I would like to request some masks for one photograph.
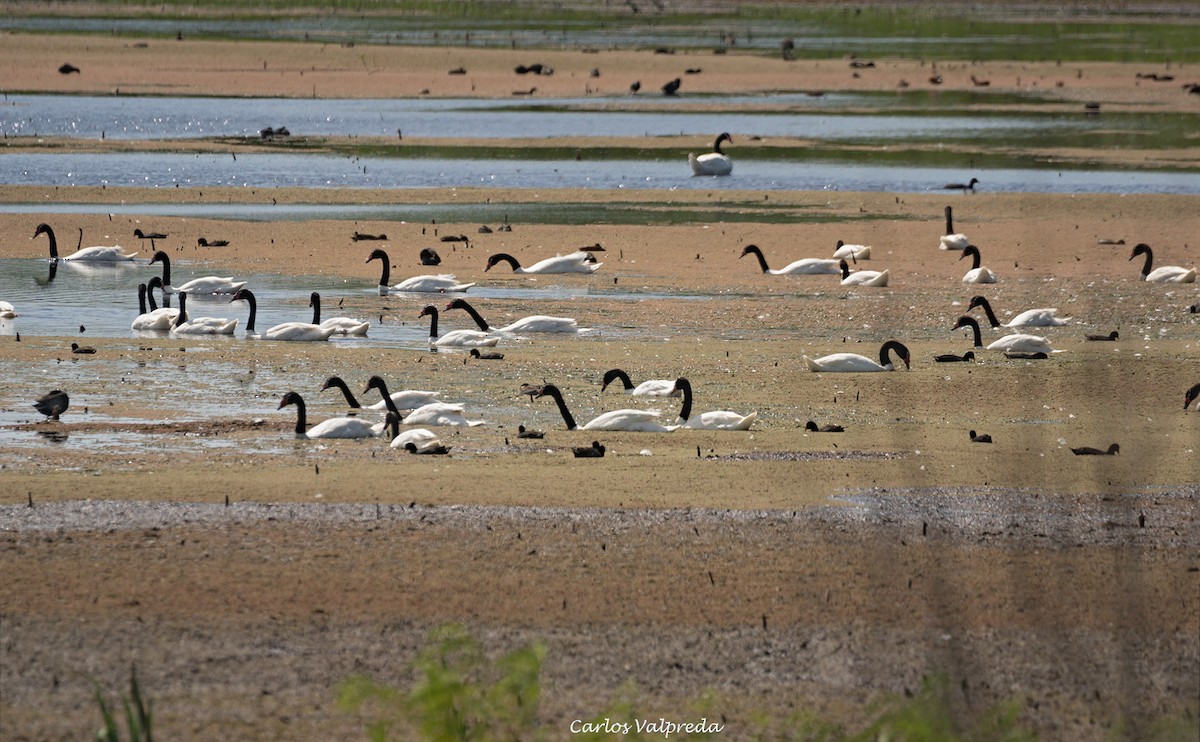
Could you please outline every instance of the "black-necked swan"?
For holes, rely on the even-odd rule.
[[[425,405],[437,402],[441,392],[416,390],[402,390],[389,394],[393,406],[399,411],[416,409]],[[337,388],[341,390],[349,407],[354,408],[362,407],[342,378],[333,375],[327,379],[321,388],[322,391],[331,388]],[[387,409],[387,403],[382,400],[362,409],[381,411]]]
[[[400,432],[399,427],[400,419],[396,414],[388,412],[386,422],[390,440],[389,448],[404,449],[411,453],[436,454],[443,454],[448,453],[450,449],[444,446],[436,434],[424,428],[413,428]]]
[[[189,318],[186,309],[187,292],[180,292],[178,296],[179,300],[179,312],[174,323],[170,328],[172,333],[186,335],[233,335],[238,322],[237,318],[231,319],[207,317]]]
[[[1185,394],[1185,400],[1184,409],[1187,410],[1190,405],[1200,397],[1200,382],[1190,388]],[[1200,404],[1198,404],[1196,409],[1200,410]]]
[[[981,267],[981,255],[978,247],[969,244],[963,251],[959,259],[960,260],[969,256],[972,258],[972,268],[963,275],[962,282],[966,283],[983,284],[990,284],[996,282],[996,274],[986,267]]]
[[[466,329],[455,330],[439,336],[438,331],[438,309],[431,305],[426,305],[418,316],[423,317],[427,316],[431,317],[430,326],[429,345],[436,347],[488,347],[497,345],[499,338],[482,331]]]
[[[934,356],[935,362],[942,363],[967,362],[974,362],[975,358],[973,351],[968,351],[961,355],[955,354],[941,354]]]
[[[387,253],[381,249],[373,249],[366,261],[380,260],[382,268],[378,288],[380,295],[385,295],[394,292],[424,293],[433,292],[460,292],[468,290],[474,283],[460,283],[453,274],[434,274],[413,276],[393,286],[389,286],[390,276],[390,259]]]
[[[661,414],[657,411],[647,410],[622,409],[605,412],[582,426],[578,425],[565,404],[561,391],[554,384],[546,384],[537,390],[535,397],[549,396],[554,399],[568,429],[645,432],[670,432],[677,429],[678,425],[664,426],[659,420]]]
[[[675,388],[681,392],[683,399],[678,421],[682,429],[737,431],[749,430],[758,417],[756,412],[745,415],[729,411],[711,411],[692,415],[692,388],[688,379],[681,377],[675,381]]]
[[[1049,326],[1061,326],[1069,323],[1070,318],[1058,318],[1056,308],[1042,308],[1026,310],[1013,317],[1009,322],[1001,324],[992,309],[987,299],[982,296],[975,296],[969,301],[968,310],[981,306],[987,316],[991,327]]]
[[[985,349],[1010,352],[1031,353],[1051,353],[1056,352],[1051,346],[1047,338],[1030,334],[1014,333],[1005,336],[987,345]],[[967,327],[971,328],[976,348],[982,347],[982,335],[977,321],[972,317],[964,315],[959,317],[952,329]]]
[[[553,274],[576,273],[592,273],[599,269],[604,263],[595,262],[595,258],[590,252],[579,250],[565,255],[559,255],[541,260],[527,267],[522,267],[515,257],[507,253],[499,253],[491,255],[486,261],[485,272],[502,262],[509,264],[515,274]]]
[[[11,319],[18,316],[14,306],[10,303],[5,301],[0,301],[0,319]],[[145,288],[143,283],[142,287],[143,297]]]
[[[246,337],[258,337],[264,340],[305,342],[316,341],[327,341],[335,332],[334,328],[309,323],[295,322],[288,322],[275,325],[258,336],[255,329],[257,305],[255,295],[249,289],[239,289],[229,301],[246,301],[249,306],[249,316],[246,328]]]
[[[815,421],[809,420],[805,425],[805,430],[810,432],[827,433],[839,433],[844,432],[845,428],[839,424],[827,424],[823,426],[819,426]]]
[[[993,442],[992,438],[990,434],[979,434],[974,430],[969,430],[969,438],[971,442],[980,443],[987,443],[989,444]]]
[[[675,388],[675,380],[657,379],[647,380],[635,386],[626,372],[621,369],[611,369],[603,375],[601,393],[614,381],[620,381],[625,393],[634,396],[652,396],[657,397],[680,396],[681,392]]]
[[[321,320],[321,299],[318,292],[312,292],[310,296],[310,306],[313,310],[313,317],[312,324],[334,328],[334,334],[350,336],[366,336],[370,326],[369,322],[347,317],[335,317]]]
[[[858,270],[852,273],[846,260],[842,259],[838,263],[841,276],[841,285],[851,286],[855,285],[871,287],[887,287],[889,279],[889,271]]]
[[[138,285],[139,307],[139,314],[131,323],[131,329],[137,331],[169,331],[178,316],[179,310],[172,308],[155,308],[152,294],[148,289],[146,284],[142,283]],[[149,300],[149,309],[146,307]]]
[[[356,417],[341,417],[327,419],[307,429],[306,408],[303,398],[296,391],[290,391],[282,397],[277,410],[289,405],[295,405],[297,409],[297,419],[294,431],[297,438],[315,439],[324,438],[361,438],[376,437],[378,433],[370,422]]]
[[[731,174],[733,167],[732,160],[720,149],[723,142],[733,142],[730,133],[722,133],[715,139],[713,152],[699,155],[689,153],[688,158],[690,166],[695,176],[725,176]]]
[[[38,412],[54,420],[58,420],[61,414],[65,412],[69,406],[69,397],[67,393],[61,390],[55,389],[39,397],[34,401],[33,406]]]
[[[1159,283],[1195,283],[1197,274],[1195,268],[1186,268],[1175,266],[1163,266],[1152,270],[1153,254],[1151,248],[1145,243],[1139,243],[1132,250],[1129,260],[1133,260],[1140,255],[1144,255],[1144,261],[1141,273],[1144,281]]]
[[[588,328],[579,328],[576,319],[543,315],[530,315],[498,328],[491,327],[475,308],[463,299],[454,299],[446,306],[445,310],[461,309],[467,312],[483,332],[495,332],[509,334],[518,334],[526,332],[553,333],[571,333],[586,332]]]
[[[482,420],[472,421],[465,418],[463,405],[440,402],[429,403],[416,408],[406,416],[401,416],[400,411],[388,392],[386,382],[378,375],[370,377],[364,392],[374,389],[378,390],[389,411],[397,415],[407,425],[420,425],[474,427],[485,424]]]
[[[770,269],[761,249],[756,245],[750,244],[745,246],[739,256],[739,260],[747,255],[754,255],[757,259],[761,272],[770,275],[802,275],[837,274],[841,272],[838,259],[805,258],[796,260],[780,269]]]
[[[867,245],[845,243],[838,239],[833,256],[836,259],[867,260],[871,258],[872,247]]]
[[[246,285],[246,281],[236,281],[231,277],[206,276],[191,280],[180,286],[176,287],[171,285],[171,265],[169,256],[164,251],[156,251],[149,264],[161,263],[163,267],[162,277],[163,293],[178,293],[185,292],[191,294],[234,294]]]
[[[1118,455],[1121,449],[1117,443],[1113,443],[1106,449],[1100,449],[1092,447],[1074,447],[1070,450],[1076,455]]]
[[[945,219],[945,232],[940,238],[939,248],[942,250],[963,250],[970,244],[969,240],[965,234],[954,232],[952,213],[952,207],[947,205],[944,209]]]
[[[51,262],[60,260],[65,261],[107,263],[125,262],[135,260],[136,252],[127,254],[123,252],[123,248],[118,245],[110,246],[94,246],[78,249],[70,255],[63,257],[59,257],[55,233],[48,224],[42,223],[37,226],[33,238],[43,234],[47,235],[49,243],[50,258]]]
[[[892,371],[896,368],[890,358],[892,351],[902,360],[906,368],[910,368],[910,353],[906,346],[896,340],[890,340],[881,345],[878,363],[862,355],[844,352],[832,354],[815,359],[804,356],[803,359],[810,371],[817,372],[871,372]]]

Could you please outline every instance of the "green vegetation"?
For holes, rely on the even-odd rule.
[[[130,676],[130,695],[122,695],[120,699],[123,706],[127,732],[127,739],[131,742],[152,742],[152,703],[142,696],[137,678],[136,667],[131,667]],[[102,726],[96,734],[96,742],[119,742],[122,738],[119,725],[113,711],[98,683],[91,680],[102,719]]]

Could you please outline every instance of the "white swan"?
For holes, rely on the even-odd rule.
[[[952,207],[946,206],[944,210],[946,223],[945,234],[940,237],[939,249],[944,250],[963,250],[970,244],[969,240],[965,234],[954,232],[952,216]]]
[[[147,285],[143,283],[138,285],[139,305],[139,315],[131,322],[131,329],[137,331],[169,331],[174,323],[178,315],[178,309],[168,308],[157,308],[153,306],[153,296],[147,291]],[[150,302],[149,311],[147,307],[147,298]]]
[[[1001,324],[992,309],[987,299],[982,296],[975,296],[969,301],[968,310],[977,307],[982,307],[988,318],[991,327],[1010,327],[1032,326],[1043,327],[1062,326],[1069,323],[1070,318],[1058,318],[1056,308],[1040,308],[1027,310],[1016,315],[1009,322]]]
[[[306,439],[337,438],[353,439],[374,437],[378,435],[370,422],[356,417],[343,417],[327,419],[306,430],[306,407],[303,399],[296,391],[290,391],[282,397],[277,409],[294,404],[297,408],[297,420],[294,430],[296,437]]]
[[[565,422],[568,430],[591,430],[649,432],[670,432],[678,428],[678,425],[667,426],[659,422],[660,412],[649,410],[622,409],[606,412],[582,426],[578,425],[568,409],[558,388],[552,384],[546,384],[537,391],[536,397],[550,396],[554,399]]]
[[[465,329],[455,330],[439,336],[438,331],[438,308],[428,304],[420,313],[418,317],[431,316],[429,344],[436,347],[488,347],[498,345],[499,338],[482,331]]]
[[[460,292],[468,290],[474,283],[459,283],[453,274],[434,274],[413,276],[393,286],[389,286],[390,276],[390,259],[387,253],[381,249],[375,249],[370,254],[366,262],[380,259],[382,267],[378,288],[380,296],[395,292],[401,293]]]
[[[10,303],[5,301],[0,301],[0,319],[11,319],[18,316],[14,306]],[[144,292],[144,284],[142,289]]]
[[[399,449],[407,449],[411,446],[415,447],[414,453],[425,453],[444,447],[438,436],[434,433],[424,428],[413,428],[398,433],[393,438],[390,444],[390,448]]]
[[[359,337],[366,336],[370,326],[369,322],[346,317],[335,317],[321,320],[321,300],[318,292],[312,292],[310,296],[310,306],[313,310],[313,317],[312,324],[324,327],[330,327],[334,329],[334,334]]]
[[[435,402],[420,406],[402,418],[399,408],[393,403],[383,378],[373,375],[369,380],[364,392],[374,389],[378,390],[390,413],[394,414],[407,425],[451,426],[460,427],[474,427],[486,424],[484,420],[468,420],[464,414],[464,406],[440,402]]]
[[[981,267],[981,255],[979,249],[973,245],[969,245],[963,250],[959,260],[970,256],[972,259],[972,268],[963,275],[962,282],[966,283],[985,284],[995,283],[997,279],[995,273],[986,267]]]
[[[247,337],[259,337],[264,340],[298,342],[312,342],[327,341],[335,332],[335,328],[308,323],[296,322],[281,323],[270,328],[260,335],[256,333],[255,326],[257,306],[254,294],[249,289],[239,289],[230,300],[231,303],[235,301],[246,301],[249,305],[250,310],[246,330]]]
[[[611,369],[605,373],[602,382],[601,393],[605,390],[608,385],[614,381],[620,380],[625,393],[635,396],[653,396],[657,397],[674,396],[680,396],[681,392],[675,387],[675,382],[671,380],[648,380],[643,382],[635,387],[627,373],[620,369]]]
[[[527,267],[522,267],[514,256],[506,253],[498,253],[490,256],[485,267],[485,273],[499,263],[504,262],[509,264],[515,274],[552,274],[575,273],[592,273],[599,269],[604,263],[595,262],[594,256],[588,251],[579,250],[565,255],[559,255],[539,261]]]
[[[429,404],[438,402],[439,391],[404,390],[393,392],[389,395],[393,407],[399,411],[416,409]],[[337,388],[341,390],[350,408],[382,411],[388,409],[388,403],[382,400],[366,407],[361,405],[350,390],[348,386],[340,377],[334,376],[328,378],[321,388],[322,391],[331,388]]]
[[[889,279],[889,273],[886,269],[882,271],[862,270],[851,272],[848,263],[843,259],[838,262],[841,275],[841,285],[848,286],[887,287]]]
[[[1139,255],[1145,255],[1142,271],[1142,279],[1147,282],[1164,283],[1196,283],[1197,272],[1195,268],[1186,268],[1175,266],[1164,266],[1151,270],[1153,259],[1152,249],[1146,243],[1139,243],[1134,247],[1129,259],[1132,260]]]
[[[245,286],[246,281],[236,281],[231,277],[206,276],[191,280],[180,286],[176,287],[171,285],[171,266],[169,257],[164,251],[156,251],[149,264],[161,263],[163,266],[162,281],[164,293],[179,293],[184,292],[194,295],[218,295],[233,294]]]
[[[732,139],[729,133],[722,133],[715,140],[713,152],[699,155],[689,152],[688,159],[694,176],[726,176],[731,174],[733,167],[732,159],[721,151],[721,144],[727,141],[732,143]]]
[[[170,329],[172,333],[182,335],[233,335],[239,320],[235,319],[214,318],[210,317],[189,318],[186,311],[187,292],[178,293],[179,309],[175,322]]]
[[[134,260],[137,252],[125,254],[119,245],[113,246],[94,246],[78,249],[70,255],[59,258],[56,238],[52,228],[43,222],[37,226],[33,238],[43,234],[47,235],[49,241],[50,261],[59,261],[57,260],[80,262],[111,263],[127,262]],[[82,230],[79,237],[82,238]]]
[[[893,350],[904,363],[906,369],[910,367],[910,355],[907,347],[895,340],[890,340],[881,345],[878,363],[862,355],[850,353],[837,353],[814,359],[804,356],[803,359],[811,372],[869,372],[892,371],[896,368],[890,358],[890,354]]]
[[[742,252],[739,256],[739,260],[747,255],[755,255],[762,273],[772,275],[801,275],[836,274],[840,272],[839,262],[835,259],[806,258],[797,260],[780,269],[770,269],[761,250],[757,245],[749,244],[743,248]]]
[[[508,334],[518,334],[527,332],[548,333],[571,333],[586,332],[589,328],[579,328],[576,319],[543,315],[531,315],[517,320],[505,326],[497,328],[491,327],[475,308],[463,299],[454,299],[446,306],[445,310],[458,309],[466,310],[474,320],[481,331]]]
[[[987,345],[985,349],[1008,352],[1027,353],[1044,353],[1048,354],[1056,352],[1051,346],[1047,338],[1030,334],[1016,333],[1007,335]],[[974,338],[974,344],[976,348],[982,347],[982,338],[978,322],[971,316],[962,316],[957,321],[953,328],[971,327]]]
[[[705,412],[698,415],[692,415],[692,389],[688,379],[682,377],[675,380],[674,388],[682,392],[683,400],[682,406],[678,421],[683,429],[721,430],[736,431],[749,430],[758,417],[756,412],[745,415],[729,411],[715,411]]]
[[[838,240],[833,257],[837,259],[865,260],[870,259],[872,250],[871,246],[856,244],[846,244],[842,240]]]

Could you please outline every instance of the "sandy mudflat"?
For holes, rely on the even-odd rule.
[[[415,273],[418,249],[435,245],[459,279],[509,287],[589,286],[587,299],[491,299],[487,314],[506,321],[534,313],[575,317],[594,332],[577,338],[512,340],[501,363],[473,362],[461,355],[322,345],[88,338],[96,357],[69,359],[70,336],[0,336],[0,364],[47,370],[44,378],[20,373],[0,394],[5,409],[24,409],[63,362],[94,364],[71,391],[78,403],[57,423],[30,421],[5,432],[66,432],[66,445],[0,445],[0,598],[0,739],[77,739],[99,721],[83,672],[115,688],[136,661],[162,738],[353,739],[362,725],[333,706],[334,685],[354,671],[401,684],[427,629],[451,621],[467,624],[496,652],[539,638],[549,646],[541,707],[551,738],[565,738],[568,721],[598,714],[630,680],[642,691],[642,715],[689,718],[688,700],[711,688],[729,740],[752,734],[751,712],[808,709],[849,721],[863,718],[872,699],[917,689],[924,674],[945,674],[964,716],[1002,699],[1017,699],[1023,719],[1049,739],[1099,739],[1119,725],[1200,714],[1199,412],[1183,412],[1183,391],[1200,380],[1199,288],[1142,283],[1129,248],[1147,241],[1163,263],[1196,265],[1200,199],[1182,196],[695,192],[151,190],[0,188],[3,202],[211,202],[568,203],[626,202],[647,212],[646,224],[577,226],[514,222],[512,232],[478,233],[479,224],[318,221],[253,223],[131,216],[0,215],[0,257],[44,258],[45,241],[28,239],[40,221],[100,243],[129,242],[134,227],[169,232],[168,251],[224,274],[254,272],[339,276],[357,288],[373,286],[379,273],[352,232],[385,232],[394,262]],[[1,39],[19,90],[304,96],[334,86],[340,95],[509,95],[518,54],[502,52],[155,42],[10,36]],[[190,386],[262,402],[295,388],[312,395],[332,373],[361,384],[374,372],[462,401],[490,424],[447,434],[450,457],[402,456],[376,441],[294,442],[291,412],[217,420],[166,420],[136,369],[171,363]],[[640,379],[690,377],[700,408],[759,412],[752,432],[568,433],[551,404],[520,397],[521,383],[556,382],[581,420],[631,402],[598,382],[614,366]],[[979,364],[933,364],[934,354],[968,350],[969,335],[949,328],[979,292],[1003,313],[1051,305],[1074,322],[1044,331],[1063,352],[1045,361],[1016,362],[982,350]],[[787,89],[786,74],[805,69],[807,86],[887,88],[916,63],[896,62],[875,80],[848,81],[844,64],[808,62],[787,68],[733,55],[703,58],[708,89]],[[831,254],[837,240],[874,246],[867,268],[891,271],[887,289],[843,289],[833,277],[770,277],[739,255],[747,243],[760,245],[773,265]],[[546,95],[579,95],[597,63],[621,90],[630,74],[668,73],[656,54],[551,52]],[[1183,110],[1193,103],[1134,82],[1132,66],[1087,65],[1078,99]],[[529,277],[484,268],[488,254],[506,251],[527,262],[598,241],[606,250],[596,275]],[[853,375],[808,373],[800,358],[847,350],[872,355],[893,336],[912,350],[911,371]],[[945,204],[1002,279],[984,290],[960,283],[966,261],[936,248]],[[414,322],[423,300],[352,292],[345,309],[388,322]],[[754,213],[767,200],[771,216],[664,226],[653,214],[664,206]],[[71,435],[144,434],[138,454],[70,445]],[[212,388],[198,371],[213,362],[244,370],[239,389]],[[603,460],[575,460],[568,449],[600,437],[609,449]],[[1121,444],[1119,457],[1073,457],[1068,446]],[[1006,71],[1013,78],[1055,84],[1049,64]],[[235,235],[230,248],[194,249],[202,234]],[[805,434],[807,419],[845,424],[843,434]],[[86,75],[50,75],[68,49]],[[470,247],[437,242],[433,231],[471,235]],[[338,402],[316,396],[314,417],[341,413]],[[547,431],[540,443],[516,439],[520,423]],[[647,294],[636,301],[605,296],[614,284]],[[821,219],[780,225],[776,208]],[[1116,329],[1117,343],[1087,342],[1083,336]],[[968,443],[968,429],[993,434],[993,445]],[[187,446],[203,436],[246,446]],[[270,452],[246,453],[266,437],[279,442]],[[482,73],[448,77],[456,65]]]

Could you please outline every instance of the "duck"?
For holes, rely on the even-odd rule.
[[[1070,318],[1058,318],[1056,308],[1045,308],[1031,309],[1020,313],[1002,325],[997,318],[988,300],[982,296],[975,296],[970,299],[968,310],[978,307],[982,307],[987,317],[991,327],[1008,327],[1033,326],[1043,327],[1062,326],[1070,323]]]
[[[452,426],[459,427],[475,427],[487,424],[482,420],[469,420],[464,416],[464,406],[442,402],[427,403],[413,410],[405,417],[400,415],[400,411],[388,392],[386,382],[377,374],[369,379],[364,393],[373,389],[378,390],[389,412],[393,413],[403,422],[408,425]]]
[[[59,420],[61,414],[65,412],[69,406],[69,395],[65,392],[59,389],[55,389],[39,397],[34,401],[33,406],[37,411],[52,420]]]
[[[606,447],[598,441],[593,441],[590,446],[573,447],[572,450],[574,458],[601,458],[605,456]]]
[[[80,346],[78,343],[72,342],[71,347],[73,354],[96,354],[97,352],[96,348],[89,346]]]
[[[942,190],[958,190],[974,192],[976,184],[980,183],[979,179],[972,177],[968,183],[949,183],[942,186]],[[941,77],[936,75],[937,84],[941,83]],[[932,82],[935,78],[931,78]]]
[[[506,253],[499,253],[491,255],[486,261],[485,272],[501,262],[508,263],[515,274],[551,274],[574,273],[591,273],[596,271],[604,264],[595,261],[595,257],[589,252],[580,250],[564,255],[559,255],[539,261],[527,267],[522,267],[514,256]]]
[[[466,329],[455,330],[439,336],[438,331],[438,309],[432,305],[427,305],[417,317],[431,316],[430,328],[429,345],[440,348],[453,347],[492,347],[498,344],[499,338],[482,331]]]
[[[692,415],[692,388],[689,380],[683,376],[675,380],[674,388],[681,393],[683,398],[681,410],[678,419],[679,427],[684,429],[738,431],[749,430],[758,417],[756,412],[745,415],[729,411],[714,411],[706,412],[696,415]]]
[[[971,442],[980,443],[987,443],[989,444],[993,442],[992,438],[990,434],[979,434],[974,430],[969,430],[969,438]]]
[[[407,410],[413,410],[438,401],[441,392],[417,390],[403,390],[394,392],[389,395],[392,404],[398,411]],[[349,407],[353,409],[364,409],[380,411],[388,409],[388,404],[382,400],[374,404],[363,407],[353,394],[344,380],[337,376],[331,376],[323,384],[321,391],[332,388],[337,388],[342,392]]]
[[[803,360],[811,372],[878,372],[895,370],[894,362],[890,358],[891,353],[895,352],[899,359],[903,361],[906,369],[910,367],[910,354],[908,348],[896,340],[890,340],[881,345],[878,363],[862,355],[842,352],[813,359],[803,355]]]
[[[231,277],[206,276],[191,280],[180,286],[176,287],[171,285],[171,264],[169,256],[164,251],[156,251],[149,264],[161,263],[163,267],[162,278],[162,289],[164,293],[179,293],[184,292],[194,295],[202,294],[209,295],[229,295],[234,294],[246,285],[247,281],[236,281]]]
[[[961,233],[954,233],[952,211],[952,207],[948,205],[944,207],[945,221],[945,233],[939,239],[939,249],[944,250],[964,250],[970,243],[966,235]]]
[[[525,425],[522,424],[518,426],[518,439],[543,439],[545,435],[544,431],[531,429],[527,429]]]
[[[1107,334],[1085,334],[1085,341],[1115,341],[1119,339],[1119,332],[1115,330]]]
[[[968,351],[961,355],[955,354],[941,354],[934,356],[935,362],[942,363],[967,362],[975,362],[975,355],[973,351]]]
[[[361,337],[366,336],[370,326],[370,322],[344,317],[335,317],[321,320],[321,299],[318,292],[312,292],[310,296],[310,306],[313,310],[313,317],[312,324],[324,327],[330,327],[334,329],[334,334],[340,335]]]
[[[962,282],[966,283],[983,284],[987,284],[996,283],[997,279],[995,273],[986,267],[981,267],[981,255],[977,246],[969,245],[963,250],[959,260],[970,256],[972,259],[972,268],[963,275]]]
[[[632,383],[630,376],[621,369],[615,368],[607,371],[602,378],[601,394],[613,381],[620,381],[625,393],[634,396],[648,396],[659,397],[680,396],[681,391],[676,388],[674,380],[657,379],[647,380],[636,386]]]
[[[18,315],[13,304],[5,301],[0,301],[0,319],[12,319],[17,317]]]
[[[1004,351],[1008,353],[1052,353],[1056,352],[1051,346],[1047,338],[1031,334],[1015,333],[1005,336],[987,345],[985,349]],[[978,322],[972,317],[964,315],[959,317],[952,329],[967,327],[972,329],[974,340],[974,347],[978,348],[982,347],[982,337]]]
[[[370,254],[366,262],[381,260],[382,267],[378,290],[380,295],[385,295],[396,292],[400,293],[409,292],[413,293],[444,292],[464,292],[476,284],[459,282],[453,274],[429,274],[410,277],[393,286],[389,286],[390,274],[390,260],[388,255],[383,249],[375,249]]]
[[[733,167],[732,159],[721,151],[722,142],[733,142],[730,133],[721,133],[715,140],[713,152],[699,155],[689,153],[688,160],[694,176],[726,176],[731,174]]]
[[[749,244],[744,247],[742,252],[739,256],[739,260],[747,255],[755,255],[762,273],[772,275],[797,275],[836,274],[841,272],[838,260],[833,259],[806,258],[797,260],[780,269],[774,270],[769,268],[761,249],[757,245]]]
[[[473,306],[463,299],[459,298],[453,300],[446,306],[444,310],[461,309],[467,312],[474,320],[481,331],[505,334],[518,334],[530,332],[543,333],[573,333],[586,332],[588,328],[579,328],[576,319],[543,315],[531,315],[517,320],[505,326],[497,328],[492,328]]]
[[[1004,354],[1006,358],[1016,360],[1045,360],[1049,358],[1048,354],[1045,352],[1006,352]]]
[[[554,399],[563,418],[568,430],[591,430],[649,432],[671,432],[677,429],[679,425],[664,425],[658,420],[661,416],[659,412],[651,410],[619,409],[605,412],[582,426],[578,425],[565,404],[561,391],[553,384],[545,384],[537,390],[533,396],[537,398],[548,396]]]
[[[496,351],[482,351],[478,348],[473,348],[469,351],[469,355],[474,358],[484,360],[504,360],[504,354]]]
[[[856,244],[847,244],[838,239],[833,256],[836,259],[866,260],[870,259],[872,250],[871,246]],[[841,272],[839,267],[838,272]]]
[[[336,332],[335,328],[310,323],[294,322],[287,322],[275,325],[258,336],[255,327],[257,306],[254,294],[249,289],[239,289],[230,300],[231,303],[235,301],[246,301],[249,305],[249,316],[246,328],[246,336],[275,341],[302,342],[312,342],[327,341]]]
[[[154,306],[153,294],[144,282],[138,285],[139,307],[139,314],[131,323],[131,329],[137,331],[169,331],[178,317],[179,310],[174,308],[158,308]]]
[[[1145,243],[1139,243],[1133,248],[1129,260],[1133,260],[1140,255],[1144,255],[1144,261],[1141,273],[1143,281],[1159,283],[1196,283],[1196,269],[1173,266],[1164,266],[1151,270],[1153,259],[1153,254],[1149,245]]]
[[[233,335],[238,322],[236,318],[232,319],[216,318],[209,317],[189,318],[186,311],[187,292],[178,293],[179,301],[179,307],[175,322],[170,329],[171,333],[183,335]]]
[[[1072,453],[1076,455],[1118,455],[1121,449],[1117,443],[1113,443],[1106,449],[1100,449],[1092,447],[1075,447],[1071,448]]]
[[[47,235],[49,241],[50,261],[55,262],[60,260],[65,261],[103,263],[118,263],[131,261],[136,258],[137,252],[125,253],[120,245],[108,246],[94,246],[83,248],[78,248],[74,253],[61,258],[58,253],[56,237],[52,228],[48,224],[42,223],[36,227],[33,238],[43,234]],[[80,245],[82,236],[82,229],[80,235]]]
[[[165,239],[169,236],[164,233],[156,232],[144,233],[140,228],[136,228],[133,233],[136,238],[144,240],[149,238],[151,241]]]
[[[1200,397],[1200,382],[1190,388],[1185,394],[1185,400],[1184,409],[1186,412],[1190,405]],[[1196,409],[1200,410],[1200,404],[1198,404]]]
[[[219,239],[209,240],[204,237],[199,237],[196,244],[201,247],[225,247],[230,245],[229,240]]]
[[[370,422],[356,417],[340,417],[327,419],[315,425],[311,428],[307,428],[306,405],[300,394],[294,391],[290,391],[282,397],[277,409],[282,409],[286,406],[293,405],[297,407],[297,420],[294,430],[296,438],[305,439],[318,439],[331,438],[354,439],[376,437],[378,433]]]
[[[889,273],[886,269],[882,271],[862,270],[851,272],[848,263],[843,259],[838,262],[841,275],[841,285],[850,286],[887,287],[889,279]]]
[[[844,432],[845,428],[839,424],[827,424],[823,426],[819,426],[814,420],[808,420],[804,427],[806,431],[821,433],[839,433]]]

